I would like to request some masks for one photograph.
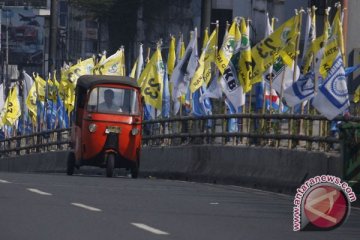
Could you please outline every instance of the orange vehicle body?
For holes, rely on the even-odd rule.
[[[140,161],[141,142],[142,130],[142,111],[140,89],[138,88],[135,80],[125,77],[101,76],[83,76],[79,78],[76,93],[75,120],[72,126],[72,137],[73,155],[69,157],[68,164],[68,175],[72,175],[74,167],[78,168],[85,165],[106,168],[106,175],[110,178],[113,174],[113,168],[126,168],[131,170],[132,177],[137,177]],[[101,112],[100,109],[103,103],[99,104],[102,92],[110,91],[115,92],[123,93],[119,99],[126,103],[125,98],[130,100],[128,110],[120,112]],[[122,108],[128,107],[124,102]],[[91,99],[92,95],[97,97]]]

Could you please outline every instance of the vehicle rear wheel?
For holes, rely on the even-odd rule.
[[[107,155],[106,164],[106,176],[109,177],[113,177],[115,164],[115,155],[113,154],[109,154]]]
[[[71,176],[72,174],[73,176],[75,165],[75,156],[73,152],[70,152],[68,156],[67,163],[67,175]]]
[[[137,160],[133,167],[131,167],[131,178],[135,179],[138,178],[139,168],[139,163]]]

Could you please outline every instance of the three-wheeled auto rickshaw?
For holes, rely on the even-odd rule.
[[[127,77],[96,75],[85,75],[78,79],[76,90],[75,111],[75,121],[73,122],[71,134],[71,143],[74,150],[69,155],[67,163],[67,174],[71,176],[74,172],[74,168],[78,168],[85,165],[106,168],[106,177],[112,177],[114,172],[114,168],[123,168],[130,169],[132,178],[137,178],[139,169],[142,129],[142,110],[140,89],[134,79]]]

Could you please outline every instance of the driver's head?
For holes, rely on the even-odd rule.
[[[109,89],[108,89],[104,91],[104,99],[107,104],[112,104],[113,98],[114,98],[114,94],[113,90]]]

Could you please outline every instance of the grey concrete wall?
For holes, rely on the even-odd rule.
[[[282,192],[292,192],[306,180],[311,177],[323,174],[329,174],[342,177],[342,171],[343,165],[339,154],[331,155],[324,153],[282,149],[276,149],[253,147],[209,146],[182,146],[178,147],[154,148],[149,147],[143,148],[141,160],[141,174],[145,176],[155,176],[173,179],[178,179],[220,183],[240,185]]]
[[[66,164],[67,158],[69,151],[56,151],[58,152],[37,153],[26,155],[14,157],[4,157],[0,158],[0,171],[13,172],[66,172]]]
[[[239,185],[264,189],[281,192],[292,192],[306,180],[317,175],[328,174],[343,177],[343,164],[339,154],[331,155],[319,152],[312,152],[296,150],[250,147],[228,146],[179,146],[177,147],[144,147],[141,154],[140,175],[147,177],[152,176],[164,178],[207,182],[214,183]],[[0,158],[0,171],[19,172],[65,172],[68,152],[64,151],[36,154],[31,154],[23,156],[14,157]]]

